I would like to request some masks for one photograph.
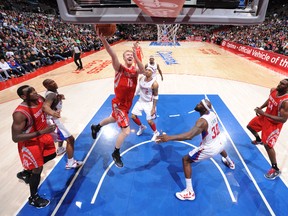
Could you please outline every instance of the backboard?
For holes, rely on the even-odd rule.
[[[140,24],[207,24],[246,25],[259,24],[264,21],[269,0],[133,0],[57,0],[58,5],[61,17],[64,22],[93,24],[94,23],[112,23],[127,24],[131,23]]]

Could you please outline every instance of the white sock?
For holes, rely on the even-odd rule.
[[[192,179],[189,179],[185,178],[186,184],[186,189],[193,192],[192,181]]]
[[[68,165],[72,165],[74,161],[74,160],[73,156],[72,158],[68,159]]]

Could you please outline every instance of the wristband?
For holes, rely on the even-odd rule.
[[[153,99],[158,100],[159,96],[157,95],[158,96],[153,96]]]

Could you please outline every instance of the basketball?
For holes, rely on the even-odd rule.
[[[116,30],[116,24],[96,24],[96,32],[99,32],[100,35],[102,33],[103,36],[113,36],[115,34]]]

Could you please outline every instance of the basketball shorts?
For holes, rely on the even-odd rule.
[[[56,128],[54,132],[52,133],[51,134],[53,138],[54,142],[64,141],[65,140],[72,135],[71,134],[69,131],[68,131],[60,120],[59,118],[47,118],[47,121],[48,125],[55,124],[56,126]]]
[[[191,161],[195,162],[199,162],[203,160],[211,158],[223,151],[224,147],[225,146],[220,143],[211,143],[210,146],[201,145],[198,147],[189,152],[188,154],[191,160]],[[212,146],[214,147],[211,147]]]
[[[152,120],[156,118],[156,114],[155,114],[151,116],[151,111],[153,106],[153,102],[148,102],[140,101],[138,100],[134,106],[131,112],[133,114],[137,116],[142,116],[142,112],[144,111],[146,115],[146,120],[149,121],[147,120]]]
[[[32,169],[40,167],[44,165],[44,157],[54,154],[56,151],[53,139],[51,135],[49,134],[45,134],[41,136],[28,141],[18,143],[18,150],[19,154],[22,164],[23,168],[27,170],[32,170]]]
[[[124,128],[129,126],[129,121],[128,110],[122,109],[119,108],[117,104],[112,102],[112,112],[111,116],[115,119],[119,127]]]
[[[269,148],[272,148],[276,143],[281,131],[283,124],[281,123],[277,124],[273,123],[270,121],[264,116],[256,116],[249,122],[248,126],[250,127],[257,132],[263,131],[261,133],[261,138],[263,143],[268,145]]]

